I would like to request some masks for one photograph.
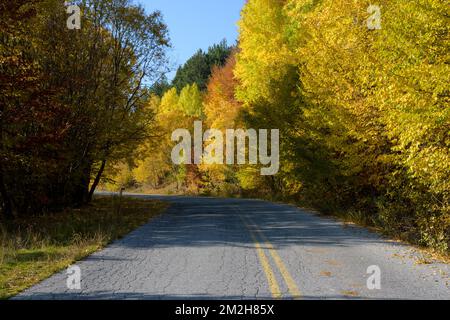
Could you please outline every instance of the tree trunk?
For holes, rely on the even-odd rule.
[[[2,208],[3,214],[7,219],[9,219],[13,218],[12,205],[12,203],[5,186],[3,178],[3,172],[0,172],[0,193],[2,200],[3,204]]]
[[[102,175],[106,166],[106,160],[103,160],[101,164],[101,166],[93,183],[90,190],[88,198],[88,203],[91,202],[95,191],[97,187],[100,182]]]
[[[4,170],[2,162],[4,158],[4,147],[3,124],[3,117],[5,109],[4,104],[0,102],[0,193],[2,202],[2,210],[5,217],[9,219],[13,217],[12,207],[12,203],[11,199],[8,194],[5,184],[4,179]]]
[[[89,190],[91,171],[92,165],[89,160],[85,160],[83,164],[81,164],[77,170],[73,172],[68,176],[66,180],[67,188],[65,192],[64,206],[72,206],[80,207],[88,203],[89,194]]]

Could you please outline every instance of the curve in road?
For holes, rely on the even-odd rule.
[[[148,196],[141,196],[169,201],[173,204],[166,213],[99,252],[78,263],[81,271],[81,290],[68,290],[67,285],[67,275],[65,271],[55,275],[15,297],[17,299],[256,299],[450,299],[449,281],[450,265],[438,263],[419,264],[417,251],[410,246],[386,240],[362,228],[345,225],[333,219],[324,218],[289,205],[284,205],[256,200]],[[367,273],[369,267],[375,266],[380,272],[380,289],[369,290],[368,282],[372,283],[373,275]]]

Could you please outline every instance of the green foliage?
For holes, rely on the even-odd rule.
[[[167,91],[171,89],[171,86],[165,74],[163,74],[160,79],[157,80],[151,87],[149,91],[151,95],[157,95],[158,97],[162,97]]]
[[[203,52],[201,49],[194,54],[183,66],[180,66],[172,83],[172,84],[179,92],[188,85],[197,84],[198,88],[202,91],[206,90],[207,83],[211,73],[211,71],[214,66],[222,66],[231,53],[232,48],[227,43],[225,39],[221,43],[210,46],[207,52]]]

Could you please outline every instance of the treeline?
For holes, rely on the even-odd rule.
[[[153,135],[154,113],[148,106],[150,95],[144,84],[159,79],[166,71],[166,49],[169,45],[167,29],[159,12],[147,14],[142,7],[134,5],[131,0],[87,0],[70,2],[81,7],[81,29],[69,30],[67,21],[71,16],[62,0],[7,0],[0,3],[0,189],[1,211],[4,216],[18,214],[37,213],[62,207],[82,205],[90,201],[93,193],[103,176],[105,167],[131,155],[140,143]]]
[[[206,180],[200,167],[194,165],[186,166],[177,166],[172,163],[171,154],[174,144],[171,140],[171,135],[173,131],[180,128],[193,130],[194,121],[199,120],[205,121],[215,117],[205,105],[210,87],[214,81],[223,70],[228,70],[228,77],[222,81],[233,81],[233,68],[229,61],[234,61],[233,47],[224,40],[220,43],[213,45],[205,52],[199,49],[186,63],[179,67],[175,77],[170,83],[164,78],[154,84],[150,90],[153,94],[148,107],[155,112],[156,116],[157,139],[149,139],[139,147],[138,152],[117,165],[107,166],[107,173],[112,179],[104,181],[103,187],[110,189],[144,187],[144,191],[153,191],[166,187],[162,192],[190,193],[201,194],[214,192],[205,186]],[[224,105],[217,120],[223,115],[234,111]],[[230,87],[227,94],[227,99],[223,101],[228,104],[228,99],[234,95],[234,88]],[[234,191],[239,190],[238,182],[234,182]],[[230,119],[234,118],[236,113]]]
[[[169,82],[165,75],[160,78],[157,82],[152,85],[151,92],[156,95],[161,97],[165,92],[174,87],[179,92],[188,85],[196,84],[200,91],[205,91],[208,81],[215,66],[223,66],[230,55],[233,47],[227,44],[225,39],[217,44],[211,45],[205,53],[201,48],[182,65],[178,68],[173,80]]]
[[[213,45],[205,53],[201,49],[190,58],[184,65],[179,67],[172,83],[175,88],[180,92],[186,85],[195,83],[202,92],[206,89],[207,83],[214,66],[221,66],[225,64],[227,58],[230,54],[232,49],[227,43],[225,39],[221,43]]]
[[[161,97],[153,97],[152,103],[157,113],[157,122],[166,134],[145,158],[138,161],[137,169],[127,166],[129,181],[137,180],[158,187],[175,181],[183,191],[205,194],[250,195],[292,200],[315,207],[326,213],[343,213],[355,220],[379,227],[392,235],[448,252],[450,237],[450,124],[449,85],[450,81],[449,10],[448,2],[443,0],[380,0],[381,26],[368,29],[367,20],[373,18],[374,10],[368,10],[371,2],[363,0],[285,0],[248,0],[242,12],[238,47],[223,66],[214,68],[204,91],[201,83],[170,89]],[[171,147],[170,134],[174,128],[191,128],[194,119],[202,119],[211,127],[219,129],[240,127],[257,129],[276,128],[281,130],[281,171],[277,176],[261,177],[256,166],[173,166],[169,158]]]

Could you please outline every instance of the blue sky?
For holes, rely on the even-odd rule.
[[[143,4],[148,11],[160,10],[168,27],[173,48],[170,53],[171,63],[176,67],[182,64],[200,48],[206,49],[211,45],[219,42],[225,38],[230,44],[234,44],[237,38],[237,23],[245,0],[136,0],[140,3]],[[173,77],[172,73],[169,78]]]

